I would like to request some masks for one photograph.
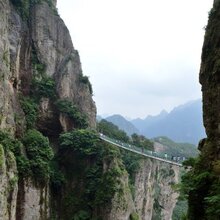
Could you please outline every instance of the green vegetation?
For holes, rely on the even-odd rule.
[[[3,166],[4,160],[4,150],[2,145],[0,143],[0,173]]]
[[[118,140],[124,142],[136,145],[136,146],[151,150],[153,149],[153,143],[149,140],[148,139],[143,137],[136,134],[132,134],[131,140],[124,131],[120,130],[117,126],[112,123],[105,120],[101,120],[97,125],[97,127],[98,131],[110,137]],[[142,156],[134,154],[125,150],[122,149],[120,150],[123,163],[129,175],[129,185],[132,195],[134,195],[134,182],[135,174],[140,167],[140,162],[142,158]]]
[[[53,156],[53,152],[51,147],[50,147],[48,138],[44,137],[39,131],[35,130],[28,130],[26,134],[24,136],[22,140],[24,146],[25,146],[27,157],[28,158],[33,177],[38,183],[42,183],[44,184],[49,180],[50,174],[50,168],[49,164]]]
[[[186,218],[187,208],[188,210],[187,200],[178,200],[175,207],[173,211],[172,220],[181,220],[179,219],[184,220]]]
[[[60,135],[60,145],[63,150],[65,148],[67,152],[71,147],[71,150],[78,151],[80,154],[85,155],[89,155],[96,154],[97,149],[96,145],[99,139],[96,133],[81,129],[82,130],[78,130],[70,132],[65,133]]]
[[[143,149],[144,149],[152,151],[154,150],[153,142],[148,139],[142,135],[138,135],[134,133],[133,135],[132,133],[132,137],[131,135],[133,145],[134,145]]]
[[[137,154],[132,153],[122,149],[121,152],[123,163],[125,166],[127,173],[128,171],[129,177],[129,186],[131,193],[134,199],[135,191],[135,185],[134,187],[135,181],[135,175],[138,170],[140,167],[140,162],[142,158],[143,157]]]
[[[124,142],[129,142],[129,138],[125,132],[121,130],[119,130],[119,128],[115,125],[114,124],[103,119],[97,124],[97,128],[98,132],[102,133],[112,138],[123,141]]]
[[[79,79],[80,83],[82,83],[88,86],[91,96],[93,93],[93,91],[92,86],[89,80],[89,77],[87,76],[83,76],[83,74],[80,74]]]
[[[189,168],[185,175],[183,175],[181,185],[181,191],[185,197],[188,201],[188,213],[187,215],[188,219],[211,219],[215,220],[219,219],[220,215],[220,184],[219,179],[220,171],[219,160],[214,160],[210,162],[207,158],[209,158],[212,153],[212,150],[216,148],[206,141],[206,147],[208,147],[210,151],[205,152],[197,158],[190,158],[190,160],[184,162],[184,165]]]
[[[64,212],[65,214],[64,219],[71,219],[71,216],[74,216],[74,219],[92,219],[92,210],[99,209],[99,206],[105,207],[103,206],[110,204],[112,199],[116,193],[121,193],[121,186],[120,177],[124,174],[125,170],[123,165],[120,161],[120,151],[116,148],[108,144],[102,142],[94,131],[80,129],[65,133],[60,135],[60,149],[57,155],[59,163],[65,178],[65,184],[62,186],[66,189],[66,193],[62,201]],[[77,180],[78,187],[68,185],[68,184]],[[79,189],[79,184],[81,185],[80,190]],[[105,166],[102,166],[104,162]],[[56,195],[57,191],[54,192]]]
[[[49,163],[53,156],[52,149],[50,148],[48,139],[39,132],[35,130],[28,130],[27,132],[21,141],[13,138],[7,133],[0,131],[0,143],[4,148],[7,153],[13,152],[15,156],[16,161],[19,174],[19,176],[24,177],[32,177],[38,183],[44,184],[48,181],[50,172]],[[22,153],[25,151],[27,156]]]
[[[74,121],[76,127],[79,128],[86,128],[88,127],[88,123],[85,115],[80,112],[78,108],[73,103],[66,99],[62,99],[64,100],[59,100],[55,102],[55,104],[60,112],[64,114],[70,118]]]
[[[54,157],[51,162],[50,165],[50,184],[52,189],[54,193],[58,195],[60,193],[61,193],[62,186],[66,183],[66,180],[64,175],[59,168],[58,158]]]
[[[46,65],[41,62],[40,61],[38,58],[37,53],[35,48],[33,46],[32,51],[32,66],[35,72],[34,73],[34,74],[31,85],[31,95],[36,101],[37,103],[43,97],[48,98],[55,99],[56,95],[55,84],[55,80],[51,77],[46,75]]]
[[[135,212],[134,212],[130,215],[129,220],[139,220],[140,219],[137,213]]]
[[[109,122],[106,120],[102,119],[97,125],[97,130],[101,133],[102,133],[111,138],[122,141],[122,142],[129,143],[141,148],[149,150],[153,150],[153,142],[146,138],[142,135],[132,134],[130,139],[124,131],[119,129],[118,126],[114,125],[113,123]]]
[[[10,152],[13,152],[16,158],[17,166],[19,174],[27,176],[30,174],[28,165],[25,162],[28,160],[23,156],[21,154],[23,147],[22,143],[18,140],[15,139],[11,137],[11,135],[5,132],[1,131],[0,132],[0,143],[3,147],[6,155]]]
[[[34,128],[37,120],[38,114],[38,106],[34,100],[35,99],[33,99],[29,97],[21,97],[20,100],[20,104],[25,114],[26,124],[27,122],[27,128],[30,129]]]
[[[55,86],[55,82],[54,79],[44,74],[40,77],[37,77],[33,78],[32,82],[31,95],[35,98],[38,103],[39,101],[42,97],[54,99],[56,96]]]
[[[81,210],[79,211],[74,215],[73,220],[90,220],[90,215],[87,211]]]
[[[177,143],[166,137],[162,136],[163,137],[158,137],[153,139],[153,141],[160,143],[168,148],[165,150],[168,155],[177,155],[183,157],[187,157],[187,158],[191,157],[195,157],[198,156],[199,151],[197,149],[195,145],[187,143]]]

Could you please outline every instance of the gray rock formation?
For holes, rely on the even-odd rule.
[[[62,20],[55,12],[56,0],[53,0],[54,8],[50,7],[45,1],[30,8],[28,18],[22,17],[21,8],[16,7],[17,1],[2,0],[0,3],[0,68],[0,129],[8,132],[16,136],[20,136],[26,128],[24,114],[19,101],[19,96],[22,92],[25,95],[29,94],[32,77],[36,72],[33,62],[33,51],[35,51],[38,61],[46,67],[45,74],[55,79],[58,98],[66,98],[71,102],[78,106],[79,110],[87,116],[90,128],[95,128],[96,120],[96,108],[92,98],[91,92],[86,84],[80,83],[80,77],[82,74],[80,59],[78,53],[74,48],[68,30]],[[13,220],[17,214],[17,219],[47,219],[49,212],[49,189],[47,187],[40,187],[30,181],[21,181],[18,188],[18,182],[16,164],[13,154],[10,152],[5,152],[1,146],[0,189],[0,219],[9,220]],[[69,119],[62,120],[62,114],[58,118],[53,112],[50,100],[43,98],[40,102],[40,113],[42,120],[39,121],[39,127],[43,127],[47,128],[49,119],[57,117],[58,122],[60,118],[60,126],[65,130]]]
[[[2,146],[0,144],[0,219],[9,220],[15,220],[16,212],[17,193],[18,191],[18,177],[16,163],[14,156],[11,152],[6,154]]]
[[[172,216],[172,213],[177,201],[178,193],[173,190],[172,185],[178,183],[179,168],[175,166],[172,166],[162,162],[155,161],[155,160],[146,159],[143,160],[139,170],[136,175],[135,180],[135,189],[134,202],[136,210],[140,217],[140,219],[146,220],[157,219],[170,220]]]

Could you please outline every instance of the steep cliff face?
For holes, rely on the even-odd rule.
[[[152,220],[171,220],[172,218],[173,210],[176,204],[179,195],[176,190],[172,187],[179,182],[179,175],[180,169],[176,166],[169,165],[165,163],[149,159],[142,159],[140,163],[140,167],[136,173],[134,179],[133,194],[129,185],[128,177],[125,172],[121,177],[121,190],[117,192],[113,198],[112,197],[111,205],[106,208],[102,210],[102,218],[106,220]]]
[[[22,18],[19,12],[19,7],[15,7],[10,1],[1,1],[1,27],[1,43],[0,48],[2,56],[1,63],[1,111],[3,112],[1,118],[1,127],[10,129],[15,132],[15,114],[22,114],[17,97],[17,93],[22,91],[26,96],[30,91],[31,79],[42,72],[56,80],[56,90],[58,98],[67,99],[76,104],[80,111],[87,115],[88,120],[90,127],[95,127],[95,120],[96,110],[95,105],[92,99],[90,88],[81,78],[83,77],[82,72],[81,65],[78,53],[74,48],[68,30],[63,22],[56,13],[54,8],[48,5],[48,3],[43,1],[39,4],[33,4],[27,9],[29,13],[27,18]],[[50,105],[44,106],[44,111],[49,112],[53,110]],[[60,124],[67,128],[63,119]]]
[[[149,220],[152,219],[159,219],[170,220],[178,197],[178,193],[173,189],[173,186],[178,183],[179,173],[179,167],[169,165],[165,163],[148,159],[144,159],[141,163],[140,169],[138,171],[135,178],[135,185],[134,202],[136,210],[141,219]]]
[[[6,153],[1,145],[0,146],[0,190],[1,188],[0,197],[0,219],[6,219],[15,220],[16,210],[16,204],[18,188],[18,183],[17,185],[18,177],[16,163],[14,156],[12,153]]]
[[[215,0],[213,7],[209,13],[209,20],[207,25],[202,53],[202,56],[200,72],[200,82],[202,86],[203,100],[203,116],[207,137],[207,138],[200,141],[199,148],[201,154],[199,158],[192,164],[193,168],[187,175],[184,181],[187,186],[186,190],[188,195],[189,202],[188,219],[220,219],[220,210],[219,206],[220,198],[219,194],[220,190],[219,186],[220,164],[220,116],[219,112],[220,104],[220,43],[220,0]]]
[[[66,112],[59,112],[54,102],[54,98],[46,93],[38,97],[38,117],[27,118],[34,114],[33,109],[36,113],[36,108],[29,108],[30,104],[36,107],[35,103],[22,101],[22,99],[28,100],[31,95],[34,100],[38,95],[32,91],[37,82],[39,93],[39,83],[43,78],[48,80],[55,88],[54,94],[57,100],[65,100],[69,107],[72,102],[79,118],[79,114],[85,115],[86,120],[90,128],[95,128],[96,118],[96,108],[92,98],[92,93],[91,86],[88,80],[82,73],[80,59],[78,53],[73,47],[68,30],[56,11],[56,0],[50,1],[27,1],[20,0],[16,1],[2,0],[0,3],[0,70],[0,126],[1,132],[6,132],[17,138],[22,138],[27,129],[36,119],[36,128],[42,132],[47,136],[54,137],[61,132],[77,127],[75,118],[68,117]],[[3,135],[0,139],[4,143],[4,147],[1,146],[0,186],[1,192],[0,197],[0,219],[46,219],[49,215],[49,184],[38,185],[32,178],[28,179],[18,176],[18,172],[12,147],[5,141]],[[24,164],[21,164],[26,161],[23,157],[18,156],[17,161],[22,170]],[[26,157],[26,148],[21,148],[22,154]]]
[[[32,40],[36,51],[41,63],[45,64],[46,68],[46,72],[49,76],[53,76],[56,80],[57,91],[59,98],[67,98],[73,101],[79,106],[80,110],[88,116],[90,124],[90,127],[95,127],[95,119],[96,109],[94,103],[91,98],[89,87],[80,81],[80,77],[82,77],[82,71],[79,56],[77,51],[73,47],[69,32],[67,28],[59,16],[54,15],[54,13],[45,2],[35,6],[32,10],[33,17],[31,17],[32,25]]]

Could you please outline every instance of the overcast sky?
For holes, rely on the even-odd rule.
[[[201,52],[204,34],[204,27],[207,23],[208,12],[212,6],[213,0],[96,0],[58,0],[58,9],[71,34],[74,46],[79,51],[84,75],[88,75],[93,86],[94,94],[94,99],[96,103],[98,114],[121,114],[133,118],[139,117],[144,118],[149,114],[154,115],[158,114],[162,109],[169,111],[176,106],[201,97],[200,87],[198,80]]]

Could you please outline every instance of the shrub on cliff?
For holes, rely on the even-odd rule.
[[[100,206],[110,205],[113,196],[122,192],[120,177],[124,174],[125,170],[120,157],[120,150],[108,144],[102,142],[94,131],[80,129],[82,130],[75,130],[60,135],[60,148],[57,156],[63,173],[64,173],[67,180],[66,187],[67,192],[63,198],[62,202],[65,215],[65,219],[68,219],[72,216],[77,217],[86,210],[90,220],[91,218],[91,210],[99,209]],[[74,184],[70,185],[67,184],[76,182],[81,187],[76,187]]]
[[[36,119],[37,121],[38,111],[38,106],[32,98],[28,97],[23,97],[21,98],[20,99],[20,104],[25,114],[26,122],[28,130],[29,129],[31,129],[35,127]]]
[[[39,183],[46,183],[49,178],[50,174],[50,168],[49,164],[53,156],[53,152],[51,147],[50,147],[48,138],[44,137],[39,131],[35,130],[28,130],[26,134],[24,136],[22,140],[23,143],[25,147],[28,160],[29,160],[30,168],[32,170],[33,178]]]
[[[90,155],[95,154],[97,153],[97,149],[96,145],[99,139],[97,134],[94,132],[87,130],[82,129],[80,130],[74,130],[70,132],[65,133],[60,135],[60,141],[61,149],[65,148],[66,150],[70,149],[74,151],[78,151],[80,153],[84,155]]]
[[[125,132],[121,130],[115,125],[113,123],[106,121],[108,120],[102,119],[97,125],[97,130],[102,133],[112,138],[125,142],[129,142],[129,138]]]
[[[32,81],[32,86],[31,93],[33,97],[37,98],[37,101],[43,97],[54,99],[56,96],[55,86],[55,82],[53,78],[52,78],[48,76],[44,75],[39,78],[35,77]]]
[[[64,114],[74,121],[76,127],[79,128],[87,128],[88,126],[88,124],[86,116],[82,113],[80,111],[76,105],[75,105],[70,101],[66,99],[61,100],[61,99],[57,101],[56,100],[55,104],[60,112]]]

